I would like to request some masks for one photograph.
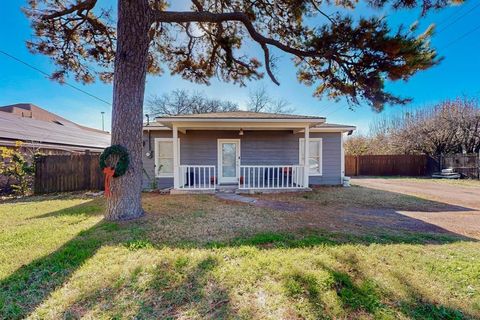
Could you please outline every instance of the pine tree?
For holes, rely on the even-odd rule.
[[[112,182],[113,195],[109,200],[106,216],[110,219],[129,219],[142,215],[141,200],[142,164],[141,160],[143,104],[146,74],[161,74],[163,68],[188,80],[206,84],[214,77],[240,84],[263,77],[261,59],[247,56],[242,50],[249,42],[258,45],[263,61],[263,69],[273,82],[278,84],[272,63],[271,48],[291,54],[298,71],[298,80],[306,85],[315,86],[314,95],[318,97],[328,96],[333,99],[345,98],[352,104],[366,102],[379,111],[388,103],[404,103],[408,101],[384,90],[386,80],[407,80],[418,71],[428,69],[439,62],[436,52],[428,45],[433,27],[416,36],[415,27],[391,31],[385,18],[377,16],[354,19],[343,9],[354,9],[360,4],[392,10],[407,8],[422,7],[422,13],[442,8],[457,0],[337,0],[192,0],[190,7],[183,11],[172,11],[165,0],[119,0],[116,19],[108,8],[102,8],[97,0],[30,0],[25,12],[31,20],[35,38],[27,44],[30,50],[50,56],[58,67],[52,78],[62,81],[67,74],[73,74],[77,80],[88,83],[98,78],[104,81],[113,81],[112,144],[122,144],[129,151],[131,160],[128,172]],[[328,10],[336,9],[335,13],[328,15],[322,10],[328,6]],[[308,23],[313,18],[319,23],[315,26]]]

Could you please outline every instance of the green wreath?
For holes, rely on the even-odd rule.
[[[100,167],[102,170],[107,167],[114,167],[114,177],[118,177],[124,175],[128,169],[129,163],[129,156],[128,152],[126,148],[120,145],[113,145],[108,147],[104,150],[100,156]],[[112,155],[118,156],[118,160],[115,166],[111,166],[107,165],[107,160]]]

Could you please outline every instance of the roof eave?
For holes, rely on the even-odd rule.
[[[243,124],[248,123],[263,124],[304,124],[313,127],[320,124],[325,123],[326,119],[322,117],[317,118],[306,118],[302,119],[296,118],[289,118],[291,119],[283,118],[280,119],[276,118],[174,118],[156,118],[156,122],[173,129],[174,124],[181,124],[190,123],[194,124],[202,123],[217,124],[220,126],[227,123],[231,124],[234,123]]]
[[[355,126],[340,126],[336,127],[328,127],[324,128],[320,127],[312,128],[311,131],[314,132],[341,132],[343,133],[348,132],[352,132],[357,129],[356,128]]]
[[[300,118],[296,117],[292,118],[284,117],[273,118],[265,117],[257,117],[253,118],[249,117],[242,118],[222,117],[177,117],[179,118],[173,117],[157,117],[154,119],[158,122],[176,122],[191,121],[195,122],[202,121],[220,121],[218,122],[227,121],[233,121],[231,122],[240,121],[275,121],[284,122],[297,121],[301,122],[310,121],[314,122],[315,121],[323,121],[327,119],[324,117],[312,117]]]
[[[0,137],[0,145],[10,145],[14,146],[17,141],[21,141],[25,146],[38,148],[66,150],[68,149],[73,150],[97,150],[101,151],[105,149],[109,145],[91,145],[62,143],[46,141],[36,141],[20,139],[15,139]]]

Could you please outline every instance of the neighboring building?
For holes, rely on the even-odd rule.
[[[155,121],[144,126],[144,147],[143,164],[145,173],[144,188],[171,188],[175,191],[213,191],[222,185],[233,185],[242,191],[283,190],[292,190],[305,189],[312,185],[338,185],[342,183],[344,172],[344,162],[343,139],[345,133],[350,133],[356,128],[352,126],[325,123],[325,118],[321,117],[236,111],[231,112],[170,116],[156,118]]]
[[[22,141],[25,147],[47,154],[63,154],[76,153],[88,151],[95,152],[100,152],[105,148],[110,145],[110,133],[79,125],[75,123],[32,104],[15,104],[6,106],[0,107],[0,146],[14,146],[16,141]]]

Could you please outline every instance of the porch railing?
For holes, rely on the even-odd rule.
[[[216,186],[216,167],[213,165],[179,165],[179,188],[186,190],[215,190]]]
[[[305,188],[304,177],[304,167],[299,165],[241,165],[240,170],[239,189],[288,189]]]

